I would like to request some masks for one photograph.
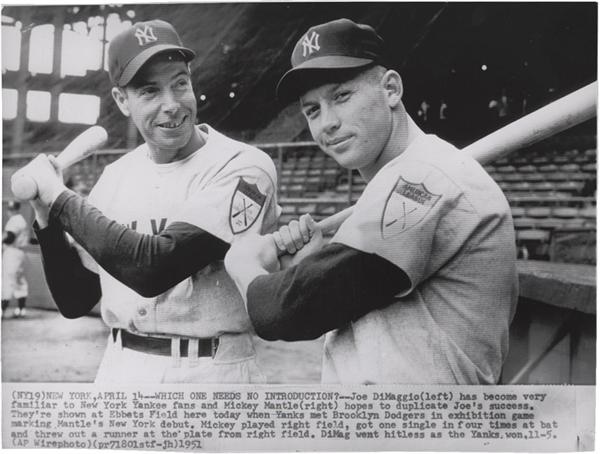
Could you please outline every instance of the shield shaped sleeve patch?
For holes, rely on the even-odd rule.
[[[262,210],[266,200],[266,195],[261,192],[256,184],[250,184],[241,177],[231,199],[229,217],[229,221],[232,232],[236,234],[246,231],[256,222]]]
[[[383,240],[407,231],[422,221],[439,200],[442,195],[437,195],[430,192],[423,183],[412,183],[400,177],[389,195],[385,205],[381,223],[381,233]]]

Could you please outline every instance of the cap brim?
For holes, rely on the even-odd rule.
[[[347,77],[357,69],[373,64],[374,60],[370,59],[342,56],[324,56],[308,60],[286,72],[281,78],[276,89],[277,100],[282,103],[288,103],[299,98],[304,93],[309,89],[336,79]]]
[[[190,61],[196,56],[195,52],[187,48],[168,44],[162,44],[153,46],[143,51],[131,60],[124,69],[117,83],[117,85],[122,87],[128,84],[143,65],[152,57],[160,53],[168,51],[180,51],[183,55],[186,62]]]

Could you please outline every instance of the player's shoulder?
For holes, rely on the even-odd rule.
[[[469,155],[455,147],[451,144],[433,135],[424,135],[416,140],[405,152],[389,163],[375,176],[379,184],[405,185],[410,189],[416,191],[420,190],[439,195],[451,203],[456,205],[460,203],[468,210],[482,214],[490,210],[497,212],[502,212],[508,210],[508,204],[502,191],[481,165]]]
[[[213,135],[224,147],[232,152],[231,158],[227,164],[229,170],[237,168],[239,169],[255,167],[266,172],[271,176],[276,176],[276,171],[275,166],[271,157],[261,149],[253,145],[237,140],[210,128],[208,133]]]

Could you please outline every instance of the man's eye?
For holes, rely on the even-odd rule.
[[[304,113],[307,118],[311,119],[315,118],[318,113],[318,111],[319,109],[315,107],[312,107],[305,110]]]
[[[341,102],[345,101],[350,97],[351,93],[350,91],[342,91],[337,93],[336,93],[334,97],[337,102]]]
[[[178,86],[176,87],[187,87],[189,85],[189,81],[186,79],[182,79],[178,81],[177,81],[176,85]]]
[[[142,87],[139,92],[142,96],[151,95],[157,92],[157,91],[156,87]]]

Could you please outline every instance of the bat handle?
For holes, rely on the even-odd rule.
[[[330,216],[324,219],[317,223],[318,226],[324,234],[335,232],[341,225],[352,213],[354,207],[350,206],[341,211]]]

